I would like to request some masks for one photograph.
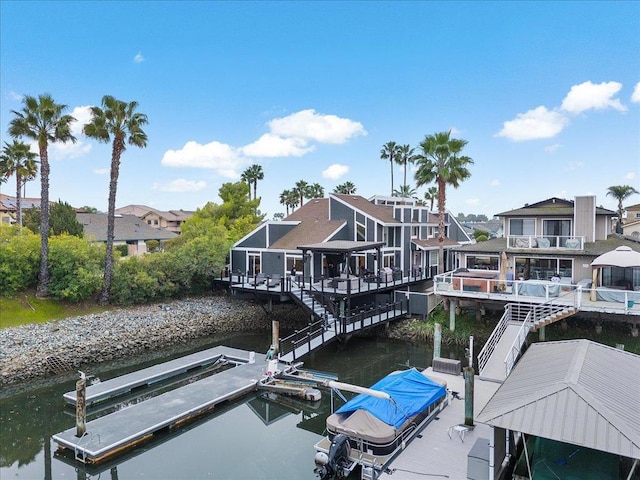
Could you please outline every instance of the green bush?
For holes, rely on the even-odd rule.
[[[0,229],[0,294],[10,297],[21,291],[33,288],[37,285],[38,279],[40,259],[40,236],[34,234],[24,227],[21,235],[19,227],[2,225]]]
[[[90,243],[83,239],[65,234],[52,237],[50,241],[49,262],[50,276],[49,293],[56,298],[76,302],[90,298],[102,288],[104,271],[105,253],[104,246],[100,244]]]
[[[114,245],[113,248],[114,253],[117,253],[120,257],[124,257],[128,256],[128,245],[124,244],[120,244],[118,245]]]

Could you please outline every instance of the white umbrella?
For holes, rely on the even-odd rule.
[[[597,267],[612,266],[625,268],[628,267],[640,267],[640,252],[635,251],[627,246],[620,246],[614,250],[603,254],[596,258],[591,264],[592,267]]]

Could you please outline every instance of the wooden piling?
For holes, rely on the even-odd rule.
[[[474,416],[473,408],[474,394],[474,371],[473,367],[463,367],[463,373],[465,384],[465,393],[464,397],[465,403],[465,425],[470,426],[474,425],[473,415]]]
[[[80,372],[80,379],[76,383],[76,437],[82,437],[86,432],[86,375],[82,372]]]
[[[272,341],[271,343],[275,350],[274,352],[274,356],[277,356],[279,353],[279,341],[280,337],[279,328],[279,321],[275,320],[273,321],[272,322]]]

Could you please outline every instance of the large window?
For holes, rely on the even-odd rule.
[[[356,240],[359,241],[365,241],[366,239],[366,226],[358,222],[356,222]]]
[[[550,280],[555,277],[564,278],[572,278],[572,259],[544,258],[520,258],[516,257],[515,261],[516,271],[516,277],[519,279]]]
[[[509,219],[509,235],[526,236],[531,236],[535,235],[535,219]]]
[[[467,268],[475,269],[494,270],[498,270],[498,256],[467,256],[466,258]]]
[[[571,235],[571,220],[543,220],[543,236],[558,236],[567,237]]]

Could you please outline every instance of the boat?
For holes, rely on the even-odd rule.
[[[358,394],[325,419],[327,435],[315,445],[315,474],[322,480],[347,478],[356,467],[361,466],[361,480],[371,480],[377,478],[388,466],[396,455],[405,448],[410,442],[450,401],[445,381],[428,377],[425,373],[413,368],[408,370],[393,372],[380,380],[368,388],[336,382],[328,382],[331,388],[338,391],[347,390]]]

